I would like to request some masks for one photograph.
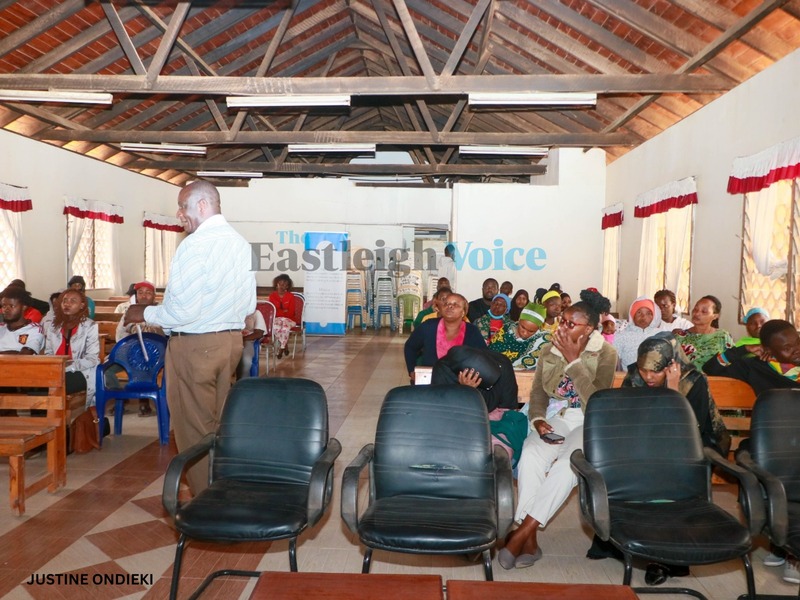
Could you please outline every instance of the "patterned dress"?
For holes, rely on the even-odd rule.
[[[718,354],[734,346],[734,342],[729,332],[723,329],[719,329],[714,332],[709,334],[688,333],[683,336],[676,336],[678,341],[689,360],[697,369],[702,371],[703,365],[709,360]]]
[[[541,330],[527,339],[522,339],[517,336],[517,324],[512,322],[506,325],[496,333],[490,345],[490,349],[506,356],[510,359],[515,370],[531,370],[535,368],[544,345],[551,342],[551,333]]]

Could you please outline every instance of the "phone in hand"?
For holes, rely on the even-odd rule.
[[[544,434],[539,437],[546,442],[552,444],[558,444],[563,442],[565,437],[553,432],[549,432]]]

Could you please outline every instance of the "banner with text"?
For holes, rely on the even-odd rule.
[[[345,315],[346,311],[346,269],[337,270],[317,269],[306,273],[305,277],[304,292],[306,301],[305,312],[306,332],[310,334],[323,335],[344,335],[346,331]],[[328,255],[332,254],[332,264],[345,264],[349,241],[348,232],[319,232],[309,231],[304,234],[304,249],[308,252]]]

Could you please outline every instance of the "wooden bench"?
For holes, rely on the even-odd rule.
[[[94,320],[98,322],[101,321],[111,321],[117,323],[121,320],[124,315],[123,313],[115,313],[104,309],[105,310],[96,310]]]
[[[23,392],[15,393],[0,392],[0,408],[22,410],[47,410],[46,416],[40,417],[5,416],[0,418],[0,456],[9,457],[10,506],[17,516],[25,513],[25,498],[46,487],[52,493],[66,484],[66,433],[68,405],[65,390],[65,356],[36,356],[0,355],[0,387],[28,389],[33,388],[47,388],[47,395],[28,395]],[[47,474],[33,483],[25,483],[25,453],[46,444],[47,456]]]
[[[750,433],[752,409],[756,396],[750,385],[737,379],[717,376],[708,376],[709,388],[711,395],[715,402],[725,425],[731,435],[731,447],[728,459],[733,460],[734,452],[739,446],[742,440],[748,438]]]
[[[535,369],[531,370],[515,370],[514,372],[518,387],[518,402],[523,404],[529,402],[532,385],[535,372]],[[626,373],[622,372],[615,372],[612,387],[620,387]]]

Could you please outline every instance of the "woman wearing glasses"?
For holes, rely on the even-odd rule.
[[[574,450],[582,447],[583,435],[582,425],[587,401],[594,391],[611,387],[617,362],[617,352],[598,332],[600,297],[593,296],[572,305],[563,313],[550,345],[544,347],[538,362],[530,397],[529,416],[532,427],[523,447],[518,469],[518,504],[516,519],[519,526],[507,535],[504,548],[498,552],[498,560],[504,569],[531,567],[543,555],[537,540],[538,527],[544,527],[565,501],[577,482],[569,462],[569,456]]]

